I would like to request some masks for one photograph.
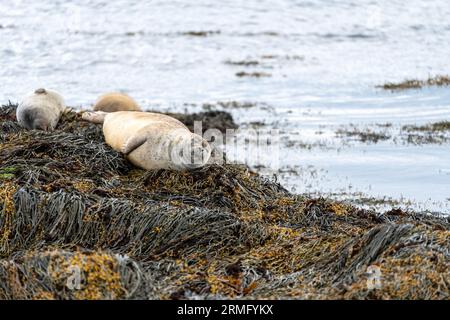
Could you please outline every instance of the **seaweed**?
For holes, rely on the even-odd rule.
[[[393,83],[391,82],[376,86],[376,88],[380,88],[385,90],[396,91],[412,89],[420,89],[424,87],[429,87],[434,86],[441,87],[450,85],[450,77],[447,75],[438,75],[434,77],[430,77],[426,80],[408,79],[398,83]]]
[[[213,128],[225,133],[227,129],[237,129],[238,127],[233,118],[229,113],[223,111],[213,110],[202,112],[187,114],[189,113],[165,113],[179,120],[183,123],[192,131],[194,131],[194,125],[195,121],[202,121],[202,131],[204,132],[209,129]]]
[[[0,108],[0,122],[3,128],[0,138],[0,299],[217,299],[228,298],[251,299],[259,298],[348,299],[449,299],[449,217],[394,210],[384,213],[357,208],[347,203],[292,194],[274,180],[263,177],[243,165],[225,164],[212,164],[196,170],[180,172],[168,170],[146,171],[134,167],[121,155],[104,144],[101,126],[81,121],[79,113],[70,112],[64,115],[55,132],[25,131],[16,124],[14,117],[16,105],[11,103]],[[380,272],[380,286],[370,286],[373,268]],[[189,116],[185,116],[186,125],[191,121]]]
[[[235,74],[236,76],[241,78],[244,77],[260,78],[265,77],[271,77],[271,74],[263,72],[248,72],[242,71]]]
[[[430,144],[441,144],[448,143],[450,139],[449,135],[450,131],[450,122],[446,121],[435,122],[423,125],[416,125],[410,124],[401,126],[398,130],[397,134],[394,133],[393,128],[391,124],[376,124],[375,128],[368,127],[360,128],[353,124],[346,126],[342,126],[336,130],[336,136],[340,138],[348,138],[348,139],[364,143],[377,143],[386,141],[390,141],[394,143],[400,143],[417,145]]]
[[[200,37],[206,37],[208,36],[220,34],[221,32],[217,30],[216,31],[212,31],[208,30],[209,31],[191,31],[183,32],[180,34],[185,36]]]
[[[256,66],[260,64],[260,62],[256,60],[242,60],[236,61],[230,60],[226,60],[224,63],[224,64],[236,66],[246,66],[244,67],[251,66]]]
[[[383,141],[390,140],[391,136],[384,132],[376,132],[369,129],[362,130],[354,127],[352,127],[349,129],[341,128],[336,131],[336,136],[341,137],[346,137],[353,138],[358,141],[365,143],[377,143]]]
[[[402,127],[403,130],[411,132],[411,131],[415,131],[436,132],[445,132],[450,131],[450,121],[439,121],[441,122],[432,123],[425,125],[420,126],[412,125],[406,125]]]

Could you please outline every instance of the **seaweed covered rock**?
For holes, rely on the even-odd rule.
[[[0,276],[3,280],[0,285],[0,299],[105,299],[136,298],[143,297],[142,292],[143,277],[142,272],[136,262],[126,256],[103,252],[97,252],[85,250],[70,251],[59,249],[50,249],[39,251],[26,251],[16,254],[12,260],[0,262]]]
[[[55,132],[27,131],[18,126],[14,117],[15,105],[10,104],[0,109],[0,122],[2,129],[0,136],[0,299],[148,299],[240,298],[387,299],[448,299],[450,244],[449,219],[444,217],[417,214],[394,210],[383,214],[356,208],[348,204],[324,199],[311,199],[290,193],[277,183],[261,176],[240,165],[209,165],[197,170],[182,172],[166,170],[146,171],[133,167],[124,157],[107,146],[104,142],[100,126],[82,121],[77,113],[65,114]]]
[[[207,111],[189,114],[179,113],[165,113],[168,115],[173,117],[177,119],[183,123],[192,131],[194,131],[194,121],[200,121],[203,123],[202,130],[204,132],[209,129],[216,129],[224,133],[225,133],[227,129],[237,129],[238,127],[229,113],[223,111],[215,110],[210,110],[212,111]]]

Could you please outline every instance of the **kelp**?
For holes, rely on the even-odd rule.
[[[448,217],[393,210],[383,213],[358,208],[346,203],[292,194],[275,181],[258,175],[243,165],[229,164],[211,164],[199,169],[182,172],[167,170],[146,171],[134,167],[121,155],[105,144],[100,126],[82,121],[79,113],[71,112],[65,114],[54,132],[27,131],[19,127],[14,116],[16,105],[10,104],[0,109],[1,134],[0,139],[0,299],[199,299],[237,298],[242,299],[268,298],[275,299],[449,299],[450,224]],[[202,115],[204,128],[212,128],[215,122]]]
[[[447,75],[437,75],[433,77],[430,76],[427,80],[407,79],[401,82],[396,83],[390,82],[380,85],[376,86],[376,88],[380,88],[386,90],[394,91],[398,91],[412,89],[420,89],[426,87],[445,87],[450,85],[450,77]]]

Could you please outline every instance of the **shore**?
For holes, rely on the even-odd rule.
[[[65,114],[55,132],[24,131],[15,121],[15,104],[0,108],[0,299],[193,299],[197,298],[288,299],[449,299],[450,222],[448,217],[421,214],[395,209],[383,213],[359,208],[349,204],[329,199],[295,195],[276,182],[261,176],[242,165],[210,165],[198,170],[182,172],[164,170],[146,171],[135,168],[122,156],[104,144],[100,126],[81,121],[78,113]],[[235,124],[228,114],[206,113],[195,115],[174,115],[189,126],[195,120],[203,120],[204,131],[209,127],[225,129]],[[78,270],[80,279],[74,289],[69,286],[74,270]]]

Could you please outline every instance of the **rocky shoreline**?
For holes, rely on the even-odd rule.
[[[384,213],[360,209],[345,203],[322,198],[311,198],[293,194],[274,181],[265,178],[240,165],[209,165],[201,169],[187,172],[140,170],[129,164],[124,157],[104,144],[100,126],[82,121],[77,113],[66,113],[55,132],[25,131],[15,121],[15,104],[9,104],[0,108],[0,299],[211,299],[227,298],[252,299],[449,299],[450,222],[448,217],[392,210]],[[218,114],[177,115],[188,127],[195,120],[203,120],[203,127],[226,128],[235,124],[226,112]],[[73,282],[75,273],[79,281]]]

